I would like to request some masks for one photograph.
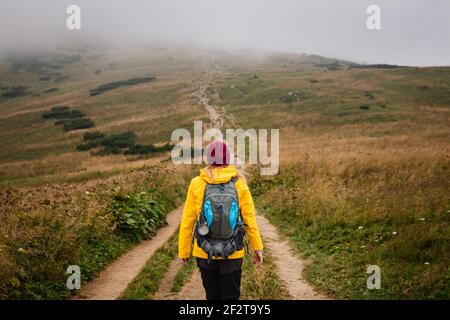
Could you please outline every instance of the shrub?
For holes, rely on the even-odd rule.
[[[95,96],[107,91],[113,90],[120,87],[134,85],[142,83],[144,83],[152,81],[157,78],[151,76],[150,77],[138,78],[134,78],[126,80],[107,83],[99,86],[97,88],[93,89],[90,90],[90,94],[91,96]]]
[[[371,107],[369,105],[365,104],[362,105],[361,104],[359,108],[362,110],[367,110]]]
[[[56,126],[61,125],[63,125],[71,121],[66,119],[65,119],[63,120],[59,120],[54,123]]]
[[[66,131],[76,130],[81,129],[90,128],[94,126],[95,125],[93,121],[87,118],[84,118],[80,119],[76,119],[64,124],[63,129]]]
[[[28,87],[24,86],[12,86],[14,87],[10,87],[9,90],[1,94],[1,98],[5,99],[9,99],[13,98],[20,97],[27,95],[31,94],[29,93],[31,92],[27,91]]]
[[[58,107],[54,107],[49,111],[46,112],[41,116],[45,119],[52,119],[50,118],[59,119],[83,118],[85,115],[82,111],[78,110],[70,110],[70,108],[66,106],[56,106]]]
[[[122,236],[124,236],[134,240],[140,240],[149,238],[157,229],[165,223],[165,215],[163,210],[161,207],[156,201],[152,200],[146,192],[136,193],[138,194],[124,195],[116,195],[109,209],[110,212],[116,225],[116,231]]]
[[[89,150],[98,146],[100,144],[97,142],[87,142],[89,143],[80,144],[76,146],[76,149],[79,151],[85,151]]]
[[[126,148],[130,147],[134,144],[136,140],[136,136],[134,132],[128,131],[128,132],[116,134],[113,134],[109,136],[104,137],[101,141],[102,145],[108,148]]]
[[[134,145],[129,148],[130,149],[125,152],[125,154],[138,155],[142,155],[156,153],[168,151],[170,151],[172,147],[171,143],[167,143],[162,146],[148,145]]]
[[[94,131],[96,132],[89,132],[85,133],[83,139],[85,140],[83,141],[88,141],[97,140],[104,137],[105,136],[102,132],[98,131]]]

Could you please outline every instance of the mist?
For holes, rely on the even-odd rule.
[[[439,0],[378,0],[374,1],[356,0],[210,0],[70,0],[42,0],[38,1],[12,0],[1,0],[0,5],[0,51],[19,50],[28,52],[38,49],[49,49],[79,43],[108,44],[126,48],[134,45],[158,43],[182,44],[221,49],[248,49],[266,52],[284,52],[316,54],[363,63],[383,63],[424,66],[450,65],[450,2]],[[73,3],[81,8],[81,30],[69,30],[66,26],[67,15],[66,8]],[[381,9],[381,30],[367,30],[367,6],[377,4]]]

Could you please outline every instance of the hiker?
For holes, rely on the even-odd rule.
[[[200,170],[200,175],[192,179],[188,191],[183,211],[179,234],[179,256],[185,264],[190,256],[192,242],[193,246],[192,253],[200,270],[203,285],[205,289],[207,300],[238,300],[240,296],[240,288],[244,249],[244,236],[246,236],[253,253],[253,263],[258,266],[263,260],[262,250],[263,246],[259,230],[256,221],[254,204],[251,194],[244,177],[234,166],[230,165],[230,153],[226,144],[216,140],[207,147],[207,166]]]

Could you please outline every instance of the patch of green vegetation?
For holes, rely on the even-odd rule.
[[[76,147],[77,151],[87,151],[91,149],[95,148],[99,146],[99,142],[95,142],[95,141],[93,142],[89,142],[77,145]]]
[[[134,78],[126,80],[107,83],[99,86],[97,88],[93,89],[90,90],[90,94],[91,96],[95,96],[104,93],[104,92],[116,89],[120,87],[135,85],[152,81],[156,79],[156,77],[152,76],[148,76],[150,77],[138,78]]]
[[[82,111],[78,110],[72,110],[67,106],[55,106],[57,107],[52,107],[50,111],[45,112],[42,116],[42,118],[47,119],[64,119],[77,118],[81,118],[85,116],[85,115]]]
[[[181,191],[186,186],[178,180],[175,186],[172,180],[158,174],[148,176],[136,187],[136,191],[129,193],[130,197],[139,196],[140,200],[136,202],[120,201],[117,205],[117,195],[103,194],[91,192],[85,202],[76,204],[79,208],[64,206],[64,199],[55,207],[48,201],[43,201],[45,207],[40,210],[18,210],[13,214],[2,216],[0,227],[0,242],[2,246],[0,253],[0,299],[64,299],[75,293],[66,287],[66,268],[70,265],[77,265],[81,267],[83,283],[93,278],[110,262],[137,244],[137,237],[131,236],[115,223],[114,216],[126,217],[130,210],[138,210],[144,214],[157,207],[162,210],[157,217],[163,217],[178,204],[181,197]],[[98,201],[101,197],[106,204],[111,203],[109,210],[102,210],[94,214],[88,213],[82,208]],[[142,196],[138,190],[146,190],[146,196]],[[82,216],[74,218],[77,211],[81,212]],[[73,206],[73,198],[66,202]],[[112,210],[118,205],[118,214]],[[128,204],[132,209],[122,207]],[[70,220],[66,212],[70,212]],[[150,202],[152,198],[156,203]]]
[[[15,55],[8,58],[12,63],[12,71],[15,72],[26,71],[35,73],[40,74],[45,74],[49,70],[60,69],[64,64],[68,64],[77,62],[81,61],[81,56],[76,54],[50,54],[46,53],[45,56],[40,56],[35,54],[27,55]]]
[[[83,137],[84,141],[91,141],[100,139],[104,137],[105,135],[105,134],[99,131],[94,131],[96,132],[86,132]]]
[[[327,70],[334,71],[340,70],[345,66],[341,65],[340,61],[337,60],[335,61],[324,63],[318,63],[314,64],[315,67],[319,67],[329,69]]]
[[[158,291],[160,284],[169,268],[170,264],[177,254],[177,250],[178,230],[164,245],[156,250],[156,251],[148,261],[137,277],[130,283],[119,299],[126,300],[151,300],[154,294]]]
[[[58,216],[47,215],[46,217],[18,212],[15,228],[22,229],[30,224],[34,226],[34,237],[8,238],[2,238],[2,243],[9,262],[13,261],[17,269],[9,271],[14,273],[8,276],[2,271],[2,275],[8,277],[0,282],[0,298],[5,299],[63,299],[68,297],[71,293],[66,286],[66,280],[65,269],[70,265],[78,265],[82,269],[82,281],[90,279],[110,261],[132,246],[129,240],[121,238],[103,228],[101,224],[92,223],[91,225],[80,227],[75,234],[68,229]]]
[[[193,272],[197,267],[196,260],[195,258],[190,258],[187,264],[183,264],[176,274],[173,285],[172,284],[171,292],[175,293],[180,292],[184,285],[190,278]]]
[[[77,145],[76,149],[79,151],[85,151],[102,146],[104,148],[97,151],[93,154],[98,155],[122,154],[129,155],[149,155],[157,153],[166,152],[172,150],[172,144],[168,143],[161,146],[156,146],[152,144],[146,145],[135,144],[137,138],[134,132],[129,131],[124,133],[120,133],[108,135],[98,132],[89,132],[84,135],[84,143]]]
[[[69,131],[90,128],[95,126],[94,122],[88,118],[82,118],[86,116],[82,111],[78,110],[72,110],[67,106],[55,106],[57,107],[52,107],[50,111],[45,112],[42,114],[42,118],[47,119],[59,119],[55,123],[55,125],[62,125],[64,130],[65,131]]]
[[[134,132],[129,131],[124,133],[112,134],[108,136],[103,137],[101,141],[101,145],[105,147],[107,149],[118,148],[122,149],[123,148],[127,148],[133,146],[136,140],[136,136]]]
[[[64,122],[63,127],[64,131],[69,131],[83,129],[91,128],[95,126],[95,123],[91,120],[88,118],[80,118],[82,119],[78,119],[67,121],[69,122]]]
[[[307,166],[286,168],[281,174],[272,178],[254,177],[250,186],[261,213],[268,217],[291,242],[301,255],[313,261],[305,270],[307,278],[317,287],[331,296],[344,299],[448,299],[450,294],[448,266],[450,262],[450,233],[447,209],[450,204],[444,195],[449,183],[439,178],[443,173],[441,168],[436,167],[434,175],[427,177],[415,177],[414,186],[408,178],[411,169],[402,164],[385,172],[380,168],[370,168],[353,167],[349,165],[342,175],[327,178],[327,174]],[[367,275],[366,270],[368,265],[377,265],[382,269],[381,290],[369,290],[366,286]],[[329,189],[333,191],[325,196],[320,194]],[[376,184],[383,188],[372,188]]]
[[[351,66],[352,68],[361,69],[392,69],[403,68],[407,68],[407,67],[395,65],[385,64],[367,64],[369,65],[361,64],[352,64]]]
[[[116,231],[122,236],[137,241],[150,238],[158,228],[165,224],[165,216],[164,209],[145,192],[141,192],[137,194],[117,195],[113,199],[113,200],[108,210],[116,226]]]
[[[124,152],[124,154],[137,155],[146,155],[155,153],[166,152],[171,150],[173,146],[169,142],[161,146],[149,145],[135,145],[131,146],[128,150]]]
[[[274,266],[273,258],[268,250],[264,249],[264,260],[262,265],[255,266],[252,261],[251,252],[247,253],[244,258],[243,271],[241,287],[241,299],[246,300],[284,300],[289,298],[289,295],[285,286],[278,277]]]
[[[11,87],[5,87],[5,91],[1,93],[0,98],[1,100],[5,100],[14,98],[26,96],[31,94],[31,92],[29,91],[27,86],[13,86]]]

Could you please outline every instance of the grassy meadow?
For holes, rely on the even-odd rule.
[[[238,127],[247,128],[280,128],[280,173],[274,177],[260,177],[257,170],[253,170],[251,187],[261,214],[266,215],[289,239],[300,255],[311,260],[306,272],[307,278],[321,291],[333,297],[347,299],[448,299],[450,295],[450,139],[450,68],[394,68],[390,69],[354,68],[341,61],[338,69],[319,66],[313,62],[307,63],[308,57],[293,58],[286,56],[277,58],[277,63],[260,64],[245,68],[227,70],[212,85],[217,94],[213,96],[214,101],[233,114]],[[382,269],[381,290],[367,290],[367,265],[378,265]]]
[[[86,271],[83,281],[92,278],[110,261],[136,244],[139,239],[121,231],[115,213],[132,202],[138,209],[154,202],[162,224],[164,214],[181,203],[194,168],[172,165],[167,151],[148,154],[130,154],[117,141],[112,152],[98,153],[106,138],[133,132],[137,149],[167,144],[174,128],[192,129],[194,120],[208,121],[208,115],[192,94],[197,88],[194,83],[204,75],[204,60],[212,76],[207,82],[210,101],[226,116],[225,126],[241,128],[280,128],[280,170],[277,176],[260,177],[256,167],[248,167],[250,184],[258,209],[287,236],[299,255],[311,261],[304,274],[317,290],[334,298],[349,299],[448,299],[450,295],[450,120],[450,67],[372,67],[316,56],[287,54],[257,55],[235,52],[198,50],[190,48],[141,48],[134,50],[81,48],[40,55],[13,56],[0,63],[0,284],[0,299],[13,298],[43,299],[68,297],[70,293],[65,287],[65,265],[78,264]],[[288,297],[278,281],[270,256],[264,270],[258,274],[247,260],[243,285],[243,299],[282,299]],[[175,235],[148,263],[141,276],[122,298],[150,298],[174,255]],[[57,119],[42,116],[59,105],[78,111],[68,116],[92,120],[93,128],[65,131]],[[381,290],[368,290],[366,267],[374,264],[380,266],[382,273]],[[102,136],[93,149],[78,151],[76,146],[86,142],[85,134],[99,131]],[[176,280],[180,287],[191,270],[183,270]],[[150,230],[145,224],[133,226],[136,230]],[[90,94],[95,88],[103,88],[101,93]]]

